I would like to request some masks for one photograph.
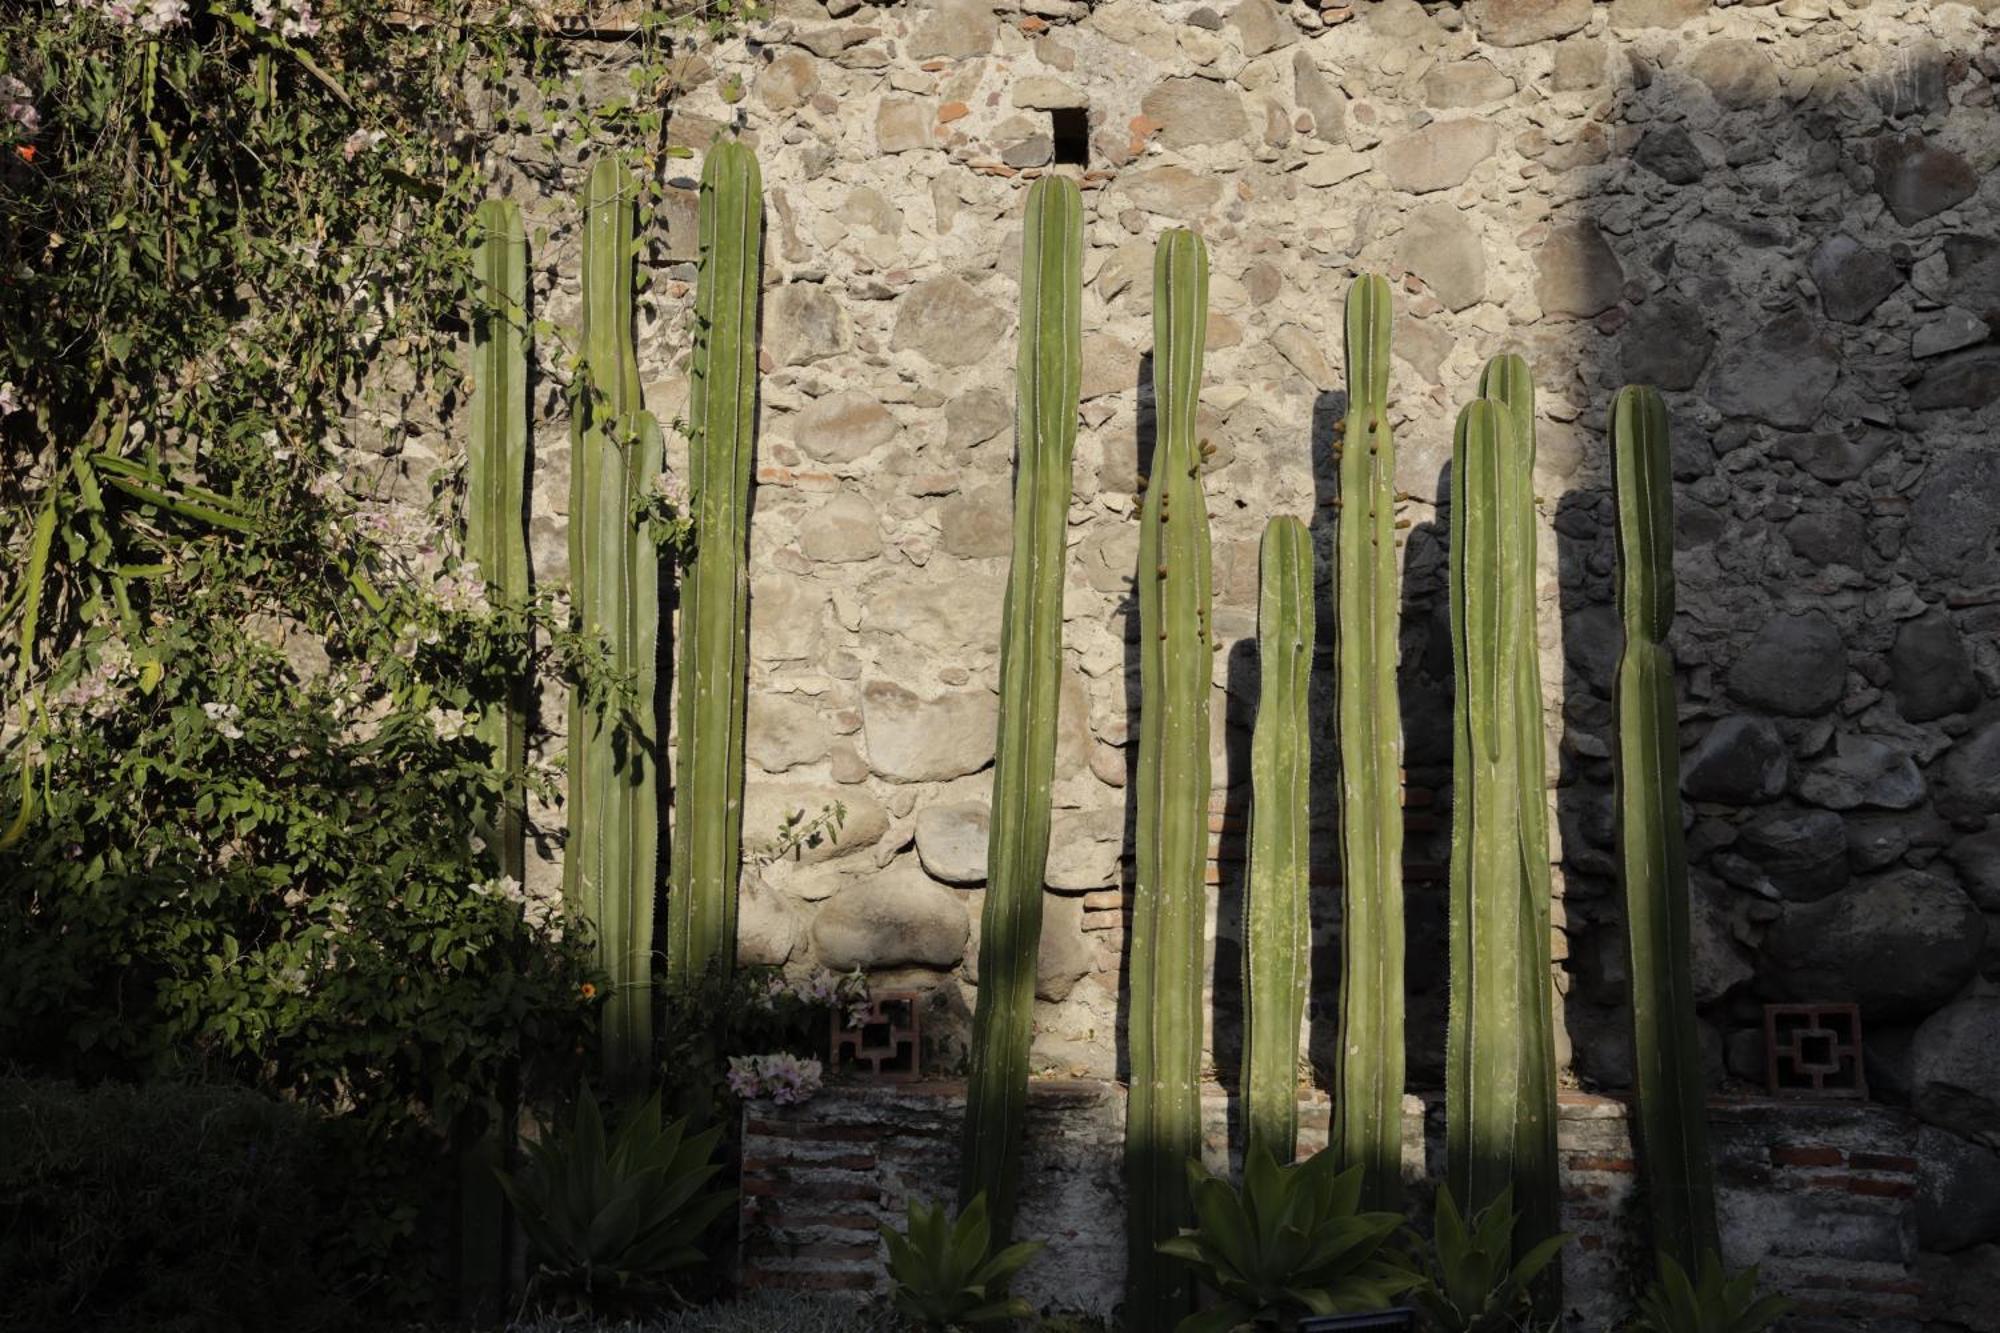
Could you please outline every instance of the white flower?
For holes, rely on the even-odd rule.
[[[357,129],[344,141],[342,150],[345,160],[351,162],[360,155],[381,143],[386,136],[383,132],[365,129]]]
[[[11,381],[0,381],[0,418],[20,410],[22,405],[18,397],[16,387]]]
[[[40,127],[40,113],[32,101],[32,92],[26,84],[12,76],[0,76],[0,119],[13,120],[24,133],[32,136],[38,132]]]
[[[240,709],[236,705],[211,701],[203,704],[202,709],[219,734],[228,739],[240,739],[245,733],[234,724],[241,715]]]
[[[460,710],[434,706],[429,710],[428,717],[439,740],[451,741],[471,734],[475,722],[468,714]]]
[[[460,613],[482,618],[490,614],[491,608],[487,598],[486,586],[476,561],[462,561],[455,571],[442,575],[434,585],[433,595],[441,608],[448,612]]]
[[[139,19],[139,25],[142,31],[156,35],[171,27],[186,23],[188,7],[186,0],[152,0],[147,10]]]

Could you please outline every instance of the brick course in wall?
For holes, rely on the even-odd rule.
[[[1769,1287],[1791,1295],[1813,1333],[1886,1333],[1913,1328],[1927,1311],[1916,1270],[1917,1129],[1912,1118],[1880,1106],[1746,1099],[1710,1103],[1724,1247],[1732,1267],[1758,1263]],[[877,1224],[900,1223],[907,1199],[953,1198],[964,1084],[940,1081],[896,1086],[834,1086],[806,1106],[750,1105],[744,1113],[741,1275],[748,1285],[876,1295],[885,1288]],[[1123,1088],[1097,1080],[1032,1083],[1019,1231],[1050,1243],[1021,1281],[1022,1293],[1043,1308],[1107,1313],[1118,1299],[1124,1268],[1121,1180]],[[1559,1114],[1564,1226],[1578,1236],[1564,1256],[1566,1328],[1598,1333],[1621,1325],[1648,1260],[1638,1223],[1637,1173],[1623,1101],[1565,1092]],[[1439,1103],[1408,1098],[1405,1119],[1405,1173],[1420,1204],[1426,1192],[1414,1183],[1443,1172],[1442,1112]],[[1204,1096],[1205,1157],[1219,1171],[1232,1150],[1228,1093],[1211,1085]],[[1326,1144],[1329,1106],[1316,1092],[1301,1099],[1301,1146],[1314,1152]]]

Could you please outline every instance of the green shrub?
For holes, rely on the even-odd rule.
[[[103,1085],[86,1091],[59,1081],[0,1078],[0,1292],[0,1329],[171,1333],[310,1332],[343,1326],[350,1297],[317,1265],[327,1215],[316,1205],[324,1145],[314,1116],[245,1091],[204,1087]]]

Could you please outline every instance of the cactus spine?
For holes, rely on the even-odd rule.
[[[1523,1218],[1516,1233],[1520,1253],[1555,1232],[1558,1194],[1554,1140],[1554,1069],[1548,945],[1548,863],[1535,605],[1535,525],[1532,488],[1534,392],[1523,361],[1505,356],[1489,364],[1481,386],[1485,396],[1465,408],[1458,421],[1452,467],[1450,600],[1454,647],[1455,693],[1450,955],[1452,982],[1447,1059],[1447,1169],[1453,1193],[1469,1211],[1485,1208],[1509,1191]]]
[[[1041,926],[1062,661],[1064,566],[1080,388],[1082,205],[1078,185],[1065,177],[1043,177],[1029,191],[1023,237],[1022,308],[1016,369],[1016,479],[1013,543],[1001,638],[1001,682],[991,826],[966,1116],[962,1141],[961,1208],[983,1192],[997,1244],[1011,1235],[1024,1118]]]
[[[711,967],[734,968],[742,810],[748,617],[748,512],[757,390],[757,325],[762,233],[761,175],[754,153],[739,142],[719,141],[709,148],[700,186],[697,318],[691,389],[689,475],[695,524],[693,556],[682,580],[678,673],[676,814],[667,946],[669,980],[684,987]]]
[[[529,593],[524,501],[528,431],[528,355],[526,247],[520,208],[514,202],[496,199],[483,202],[477,210],[474,264],[479,303],[474,322],[473,435],[467,458],[466,551],[501,602],[524,603]],[[491,748],[493,766],[501,773],[502,790],[495,817],[481,828],[482,835],[495,853],[500,872],[519,880],[525,876],[525,795],[522,778],[526,754],[525,679],[511,678],[501,700],[481,714],[476,735]]]
[[[1158,242],[1154,275],[1154,372],[1158,433],[1142,510],[1138,576],[1141,689],[1135,898],[1129,961],[1130,1088],[1125,1138],[1129,1253],[1125,1320],[1133,1328],[1169,1328],[1191,1309],[1192,1291],[1182,1268],[1160,1256],[1154,1246],[1191,1222],[1185,1163],[1199,1153],[1199,1069],[1208,803],[1210,786],[1208,699],[1212,674],[1210,541],[1195,426],[1207,311],[1208,260],[1202,240],[1190,230],[1171,230]]]
[[[1627,386],[1615,399],[1611,419],[1618,540],[1618,604],[1626,638],[1616,680],[1617,841],[1630,941],[1638,1162],[1656,1245],[1689,1271],[1718,1246],[1713,1184],[1705,1120],[1705,1085],[1692,984],[1688,877],[1680,806],[1676,692],[1672,660],[1666,641],[1674,616],[1672,491],[1667,416],[1659,394],[1649,387]]]
[[[601,638],[619,680],[631,682],[629,691],[575,687],[571,693],[566,895],[593,928],[598,961],[611,986],[603,1008],[602,1041],[606,1072],[613,1082],[630,1083],[645,1075],[651,1051],[651,965],[657,873],[659,787],[655,657],[659,607],[659,559],[656,545],[634,520],[638,505],[662,466],[658,424],[641,407],[633,332],[634,181],[622,164],[608,158],[597,163],[589,178],[585,203],[582,361],[572,413],[570,548],[574,607],[585,633]]]
[[[1347,413],[1339,460],[1337,619],[1343,904],[1340,1055],[1334,1094],[1336,1121],[1333,1139],[1342,1166],[1364,1168],[1363,1207],[1396,1208],[1400,1195],[1404,988],[1400,702],[1397,687],[1398,590],[1394,536],[1394,448],[1387,415],[1392,308],[1390,287],[1379,275],[1357,280],[1346,304]]]
[[[1244,1093],[1247,1151],[1264,1148],[1280,1163],[1292,1161],[1297,1149],[1297,1055],[1309,983],[1310,931],[1308,890],[1310,757],[1308,695],[1314,639],[1313,547],[1308,529],[1296,518],[1280,515],[1267,523],[1260,546],[1259,659],[1260,691],[1251,751],[1252,795],[1243,948],[1245,1038],[1240,1084]]]

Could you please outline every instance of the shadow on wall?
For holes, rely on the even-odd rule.
[[[1978,435],[2000,390],[2000,349],[1987,344],[1989,321],[2000,321],[2000,238],[1964,233],[1953,210],[1981,191],[1948,99],[1973,74],[1973,54],[1906,49],[1874,78],[1826,78],[1797,95],[1801,66],[1782,72],[1771,46],[1718,38],[1670,62],[1635,59],[1605,150],[1625,154],[1608,187],[1552,220],[1540,242],[1538,296],[1544,312],[1590,321],[1581,358],[1547,343],[1527,347],[1539,381],[1582,415],[1545,426],[1543,482],[1576,457],[1568,490],[1552,499],[1564,663],[1557,793],[1568,957],[1565,1014],[1580,1080],[1620,1088],[1631,1080],[1626,939],[1615,879],[1611,686],[1621,642],[1613,592],[1615,532],[1604,415],[1620,382],[1650,382],[1667,393],[1673,421],[1678,611],[1672,643],[1679,669],[1698,991],[1714,1080],[1762,1085],[1765,1000],[1859,1001],[1869,1030],[1876,1095],[1910,1097],[1913,1027],[1994,966],[1976,893],[2000,911],[1978,828],[2000,805],[2000,659],[1996,659],[2000,460]]]
[[[1990,53],[1903,47],[1865,74],[1776,45],[1680,28],[1619,48],[1591,34],[1559,44],[1555,85],[1615,86],[1601,121],[1518,145],[1539,174],[1597,168],[1599,183],[1559,200],[1524,236],[1545,320],[1520,338],[1544,396],[1537,485],[1545,535],[1542,634],[1563,656],[1543,684],[1560,736],[1549,748],[1559,834],[1558,961],[1569,1063],[1584,1086],[1618,1090],[1631,1082],[1626,936],[1615,876],[1611,685],[1620,649],[1606,412],[1621,383],[1650,382],[1666,392],[1674,426],[1684,777],[1696,918],[1696,980],[1716,1085],[1762,1086],[1762,1004],[1772,1000],[1858,1000],[1868,1023],[1871,1091],[1949,1125],[1966,1115],[1928,1076],[2000,1038],[2000,1005],[1963,997],[2000,966],[1986,941],[2000,883],[2000,458],[1985,440],[2000,393],[2000,240],[1983,205],[2000,205],[1974,164],[1994,156],[1975,111],[1990,104]],[[1408,1050],[1411,1087],[1440,1085],[1446,998],[1443,865],[1448,837],[1451,700],[1444,471],[1405,549],[1402,681],[1408,779]],[[1341,396],[1322,393],[1311,426],[1321,598],[1314,694],[1314,967],[1311,1052],[1323,1084],[1337,1034],[1338,764],[1331,731],[1333,434]],[[1239,1041],[1240,848],[1248,791],[1237,788],[1225,800],[1214,1004],[1216,1072],[1233,1085]],[[1445,221],[1405,263],[1419,292],[1454,310],[1484,299],[1484,253],[1474,217]],[[1227,668],[1230,745],[1246,740],[1255,697],[1255,649],[1240,643]],[[1447,284],[1469,263],[1480,288],[1463,300]],[[1422,330],[1408,297],[1397,338]],[[1453,412],[1475,386],[1444,385]]]
[[[1519,147],[1536,174],[1565,180],[1542,219],[1517,238],[1545,318],[1518,335],[1541,389],[1542,634],[1562,655],[1545,674],[1560,859],[1557,948],[1566,1062],[1584,1087],[1621,1090],[1631,1081],[1626,933],[1616,882],[1611,687],[1619,650],[1606,411],[1621,383],[1650,382],[1666,392],[1674,427],[1684,790],[1696,913],[1696,979],[1715,1084],[1754,1089],[1763,1083],[1762,1004],[1774,1000],[1858,1000],[1867,1021],[1872,1095],[1915,1105],[1932,1123],[1970,1132],[1984,1104],[1951,1091],[2000,1036],[2000,1003],[1966,997],[2000,969],[2000,935],[2000,626],[2000,457],[1985,439],[2000,395],[2000,237],[2000,198],[1975,168],[1997,155],[1976,116],[1999,69],[1987,52],[1905,49],[1864,73],[1797,45],[1757,42],[1688,25],[1611,42],[1592,32],[1556,45],[1553,83],[1604,91],[1597,121],[1572,120]],[[1436,221],[1418,206],[1425,246],[1374,240],[1351,262],[1408,278],[1398,333],[1406,480],[1418,519],[1404,547],[1401,681],[1407,779],[1408,1072],[1413,1089],[1440,1086],[1447,996],[1444,867],[1449,833],[1451,662],[1446,590],[1447,478],[1434,440],[1475,387],[1471,373],[1427,395],[1430,316],[1486,301],[1484,266],[1502,245],[1475,211]],[[1333,440],[1343,396],[1321,391],[1305,427],[1312,464],[1319,620],[1314,677],[1312,1062],[1324,1086],[1338,1032],[1338,755],[1333,738]],[[1248,785],[1222,791],[1210,1045],[1215,1075],[1233,1091],[1240,1057],[1240,939]],[[1221,672],[1217,722],[1231,756],[1247,745],[1258,681],[1253,640],[1237,639]],[[1141,364],[1136,448],[1142,473],[1154,444],[1150,365]],[[1136,607],[1125,603],[1128,708],[1137,710]],[[1924,1242],[1945,1250],[1990,1237],[1934,1221]],[[1119,1066],[1130,1007],[1121,982]]]

